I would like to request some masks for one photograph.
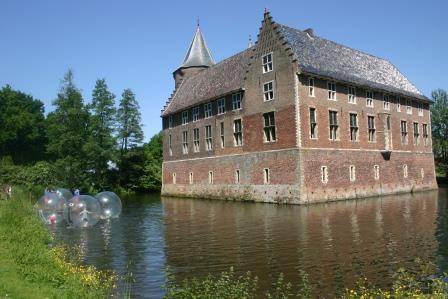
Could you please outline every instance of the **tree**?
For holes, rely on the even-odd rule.
[[[31,96],[13,89],[7,85],[0,90],[0,156],[10,156],[15,164],[25,164],[32,163],[44,158],[47,139],[45,131],[44,107],[42,102],[35,99]]]
[[[143,141],[143,132],[141,126],[141,115],[139,109],[139,105],[135,98],[134,93],[129,89],[125,89],[122,95],[122,98],[119,105],[118,114],[118,122],[119,128],[118,135],[120,142],[121,155],[125,154],[129,149],[135,147]]]
[[[55,160],[56,172],[61,181],[66,183],[68,188],[88,187],[88,182],[86,181],[87,173],[92,170],[87,169],[85,145],[88,139],[89,134],[89,114],[84,104],[82,96],[79,90],[74,83],[72,70],[69,70],[65,75],[61,83],[60,91],[53,103],[56,109],[47,116],[47,129],[49,141],[48,146],[48,152],[51,158]]]
[[[149,142],[144,145],[145,158],[144,169],[144,175],[140,179],[140,184],[142,189],[149,191],[159,191],[161,187],[161,173],[163,157],[163,136],[162,132],[160,132],[153,136]]]
[[[448,155],[448,95],[446,91],[441,89],[439,89],[432,92],[432,98],[434,102],[431,108],[432,130],[433,142],[433,146],[435,158],[441,168],[445,169],[446,176],[448,176]]]
[[[90,166],[93,175],[92,180],[98,188],[103,189],[111,186],[107,176],[109,165],[114,159],[114,156],[116,140],[113,134],[116,122],[115,95],[110,92],[104,79],[98,79],[92,94],[92,99],[91,103],[88,107],[91,115],[90,124],[90,132],[89,141],[86,145],[86,150],[89,158]]]

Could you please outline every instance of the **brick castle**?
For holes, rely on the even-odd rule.
[[[274,22],[269,12],[265,12],[257,42],[244,51],[215,64],[199,26],[182,65],[174,72],[175,90],[162,111],[163,127],[163,154],[162,195],[261,201],[297,204],[364,197],[437,188],[430,132],[430,101],[394,66],[388,61],[350,48],[319,37],[310,29],[301,31]]]

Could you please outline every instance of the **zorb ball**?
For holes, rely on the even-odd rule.
[[[85,228],[94,226],[98,222],[100,218],[101,212],[101,207],[97,199],[91,196],[87,195],[80,195],[71,198],[67,203],[64,211],[65,217],[66,222],[71,226],[79,228]]]
[[[67,201],[73,197],[72,192],[68,190],[63,188],[57,188],[55,193],[59,196],[58,197],[65,199],[65,201]]]
[[[120,199],[115,193],[107,191],[103,192],[101,192],[95,195],[95,198],[97,198],[101,206],[102,211],[101,214],[101,218],[103,219],[114,218],[118,218],[121,213],[122,209],[122,204]]]
[[[63,213],[64,207],[66,200],[58,196],[55,192],[46,192],[36,203],[35,207],[40,217],[44,223],[49,224],[53,224],[60,223],[63,219]]]

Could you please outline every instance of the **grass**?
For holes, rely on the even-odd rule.
[[[83,266],[75,253],[62,246],[52,247],[52,239],[47,229],[34,211],[29,199],[29,193],[21,192],[13,189],[13,199],[8,201],[0,201],[0,298],[105,298],[114,292],[116,277],[111,273],[96,270],[93,266]]]

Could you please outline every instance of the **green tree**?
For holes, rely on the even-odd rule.
[[[98,188],[103,189],[111,186],[108,177],[108,172],[109,165],[114,159],[116,139],[113,134],[116,122],[115,96],[110,92],[104,79],[98,79],[92,94],[92,99],[91,103],[88,107],[91,115],[90,124],[90,133],[89,140],[85,148],[88,154],[89,166],[92,171],[92,180]]]
[[[143,146],[145,155],[144,172],[143,176],[140,179],[140,185],[142,189],[149,191],[159,191],[161,187],[161,173],[163,157],[163,135],[160,131],[159,133],[153,136],[150,141]]]
[[[87,172],[91,171],[86,164],[86,151],[84,146],[88,139],[89,133],[89,113],[85,106],[81,93],[74,83],[73,74],[70,69],[65,75],[61,83],[60,91],[53,103],[56,109],[47,116],[47,131],[49,140],[48,147],[48,152],[55,161],[56,174],[61,181],[67,183],[66,187],[71,188],[86,187],[89,185],[87,181]]]
[[[122,98],[119,105],[118,114],[118,123],[119,127],[118,132],[118,136],[120,144],[121,154],[125,154],[129,149],[134,147],[140,144],[143,140],[143,132],[141,126],[141,115],[139,109],[139,105],[135,98],[134,93],[129,89],[125,89],[122,95]]]
[[[25,164],[32,163],[44,158],[47,139],[45,133],[44,107],[42,102],[35,99],[31,96],[13,89],[8,85],[0,89],[0,156],[10,156],[15,164]]]
[[[433,142],[433,146],[435,158],[439,165],[445,172],[448,177],[448,108],[448,95],[446,91],[441,89],[439,89],[432,92],[432,98],[434,102],[431,108],[432,130]]]

